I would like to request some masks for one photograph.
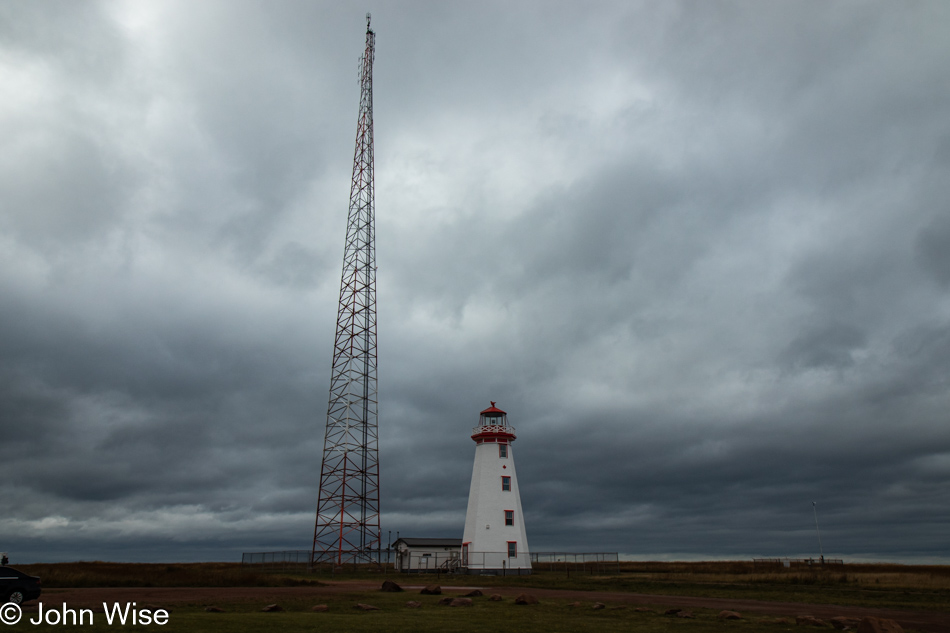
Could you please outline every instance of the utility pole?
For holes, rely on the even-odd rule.
[[[816,530],[818,537],[819,546],[820,552],[820,561],[823,566],[824,563],[823,551],[822,547],[818,522],[817,511],[816,506],[816,502],[813,501],[813,508],[816,526]]]
[[[379,561],[381,540],[379,497],[376,292],[373,112],[372,73],[376,37],[368,13],[364,52],[360,64],[361,92],[332,368],[329,401],[311,563],[332,562],[337,564]]]

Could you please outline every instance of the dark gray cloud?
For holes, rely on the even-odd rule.
[[[905,5],[806,2],[765,5],[722,1],[700,5],[635,3],[478,5],[410,3],[372,8],[377,34],[375,103],[383,530],[421,536],[460,535],[471,471],[469,429],[490,398],[499,402],[518,429],[518,469],[531,549],[601,550],[643,557],[733,557],[816,554],[812,501],[817,501],[827,556],[946,561],[950,473],[950,303],[950,250],[947,8],[939,1]],[[0,115],[0,357],[0,432],[6,476],[0,483],[0,546],[16,560],[235,560],[243,550],[306,548],[312,535],[358,96],[356,72],[366,8],[349,3],[249,2],[9,2],[0,6],[0,66],[5,77]]]

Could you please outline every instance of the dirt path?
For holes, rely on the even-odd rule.
[[[741,613],[793,618],[798,615],[810,615],[826,620],[836,616],[855,618],[873,616],[896,620],[904,628],[936,633],[950,633],[950,614],[931,611],[916,611],[816,604],[808,604],[613,592],[583,591],[502,587],[481,588],[487,593],[498,593],[510,597],[526,591],[536,595],[541,601],[584,602],[602,602],[606,604],[647,605],[657,608],[681,607],[698,609],[735,610]],[[177,604],[212,604],[231,601],[259,601],[263,604],[279,602],[283,599],[312,597],[316,604],[322,595],[356,592],[375,592],[379,586],[379,582],[338,582],[318,587],[132,588],[45,589],[42,598],[46,605],[66,603],[71,608],[101,607],[103,602],[136,602],[141,606],[152,604],[173,608]],[[448,594],[467,592],[475,587],[455,587],[443,585],[443,591]],[[37,611],[37,600],[24,605],[26,612]],[[415,593],[422,586],[404,585],[408,592]]]

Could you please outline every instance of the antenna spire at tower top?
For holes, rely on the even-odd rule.
[[[371,13],[367,12],[366,17],[367,28],[367,32],[371,31],[370,25],[371,21]]]

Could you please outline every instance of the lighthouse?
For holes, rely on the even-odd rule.
[[[476,445],[475,457],[462,545],[462,567],[472,574],[531,574],[531,565],[512,445],[516,438],[514,428],[508,424],[506,412],[498,408],[491,401],[491,406],[480,413],[479,421],[471,436]]]

